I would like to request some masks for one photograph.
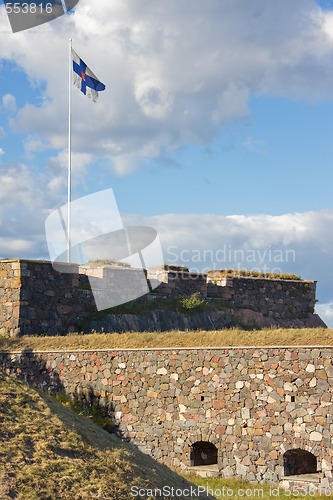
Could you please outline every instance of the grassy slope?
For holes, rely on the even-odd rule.
[[[181,489],[190,486],[185,480],[166,467],[159,464],[139,451],[129,443],[123,443],[116,437],[104,431],[88,420],[63,407],[50,398],[30,388],[25,384],[9,378],[0,372],[0,499],[15,498],[27,500],[66,499],[98,499],[127,500],[132,497],[130,493],[131,486],[139,486],[145,488],[160,488],[167,484]]]
[[[333,346],[333,329],[320,329],[271,329],[256,331],[231,330],[184,332],[175,331],[171,332],[106,334],[72,335],[53,337],[24,337],[17,339],[8,339],[0,336],[0,350],[20,350],[25,348],[30,349],[48,350],[67,349],[88,349],[143,348],[184,347],[204,347],[211,346],[215,347],[234,346],[271,346],[288,345],[292,346],[307,345],[322,345]]]

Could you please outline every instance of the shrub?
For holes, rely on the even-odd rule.
[[[205,303],[205,299],[201,296],[200,292],[195,292],[197,293],[193,293],[190,297],[180,299],[179,302],[179,308],[184,311],[190,311],[197,310],[200,308],[202,308]]]
[[[98,401],[92,397],[89,401],[84,402],[79,400],[77,396],[72,396],[72,398],[67,394],[63,392],[59,392],[52,396],[56,401],[79,415],[87,418],[104,429],[105,430],[110,433],[116,432],[117,428],[116,424],[112,418],[108,413],[107,407],[103,407],[99,406]]]

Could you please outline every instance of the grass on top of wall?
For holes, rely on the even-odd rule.
[[[210,277],[216,276],[223,277],[242,277],[249,278],[247,277],[266,279],[270,279],[274,280],[278,279],[285,280],[302,280],[302,278],[298,275],[293,274],[289,273],[278,273],[266,272],[254,271],[243,269],[238,270],[232,269],[223,269],[219,270],[214,270],[208,271],[207,275]]]
[[[333,329],[316,328],[318,329],[270,329],[249,331],[234,329],[214,331],[194,331],[146,332],[140,333],[136,332],[119,334],[113,333],[72,334],[65,336],[49,336],[23,337],[15,339],[0,337],[0,350],[20,350],[24,349],[43,350],[70,350],[101,349],[166,348],[181,347],[185,348],[198,347],[252,346],[281,346],[320,345],[333,346]]]

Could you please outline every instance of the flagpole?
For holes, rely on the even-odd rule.
[[[67,261],[70,265],[71,261],[71,121],[72,103],[71,105],[72,97],[72,39],[69,39],[69,91],[68,102],[69,106],[68,119],[68,180],[67,203]]]

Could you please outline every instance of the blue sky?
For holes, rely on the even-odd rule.
[[[253,98],[249,104],[250,118],[231,125],[217,135],[208,146],[187,147],[165,158],[157,159],[153,162],[145,162],[144,166],[129,177],[112,179],[112,186],[124,194],[122,198],[126,203],[125,211],[129,204],[125,194],[129,189],[133,196],[137,188],[138,182],[142,182],[145,198],[141,206],[144,214],[153,214],[158,208],[161,212],[194,213],[253,214],[267,213],[277,215],[295,211],[320,210],[331,208],[333,177],[332,163],[333,153],[332,130],[333,103],[326,103],[309,104],[303,101],[296,102],[283,98]],[[172,191],[172,196],[161,199],[159,185],[169,186]],[[133,210],[137,209],[134,196],[132,197]],[[156,185],[156,192],[151,191],[151,184]],[[102,186],[107,179],[100,180]],[[315,174],[319,169],[320,175]]]
[[[221,267],[275,267],[273,262],[220,262],[182,262],[182,250],[216,251],[226,245],[235,250],[295,249],[295,262],[280,262],[281,272],[295,272],[318,281],[319,312],[333,327],[333,238],[330,233],[333,216],[332,198],[333,62],[333,1],[283,0],[278,2],[229,0],[191,1],[162,0],[154,3],[149,0],[100,0],[97,5],[87,0],[81,0],[72,16],[63,16],[49,24],[12,35],[4,7],[0,9],[0,257],[48,258],[44,226],[48,214],[66,201],[68,38],[72,37],[75,50],[107,86],[96,105],[73,87],[73,199],[112,187],[121,212],[127,221],[154,226],[159,231],[166,261],[171,258],[170,248],[178,247],[179,262],[194,268]]]

